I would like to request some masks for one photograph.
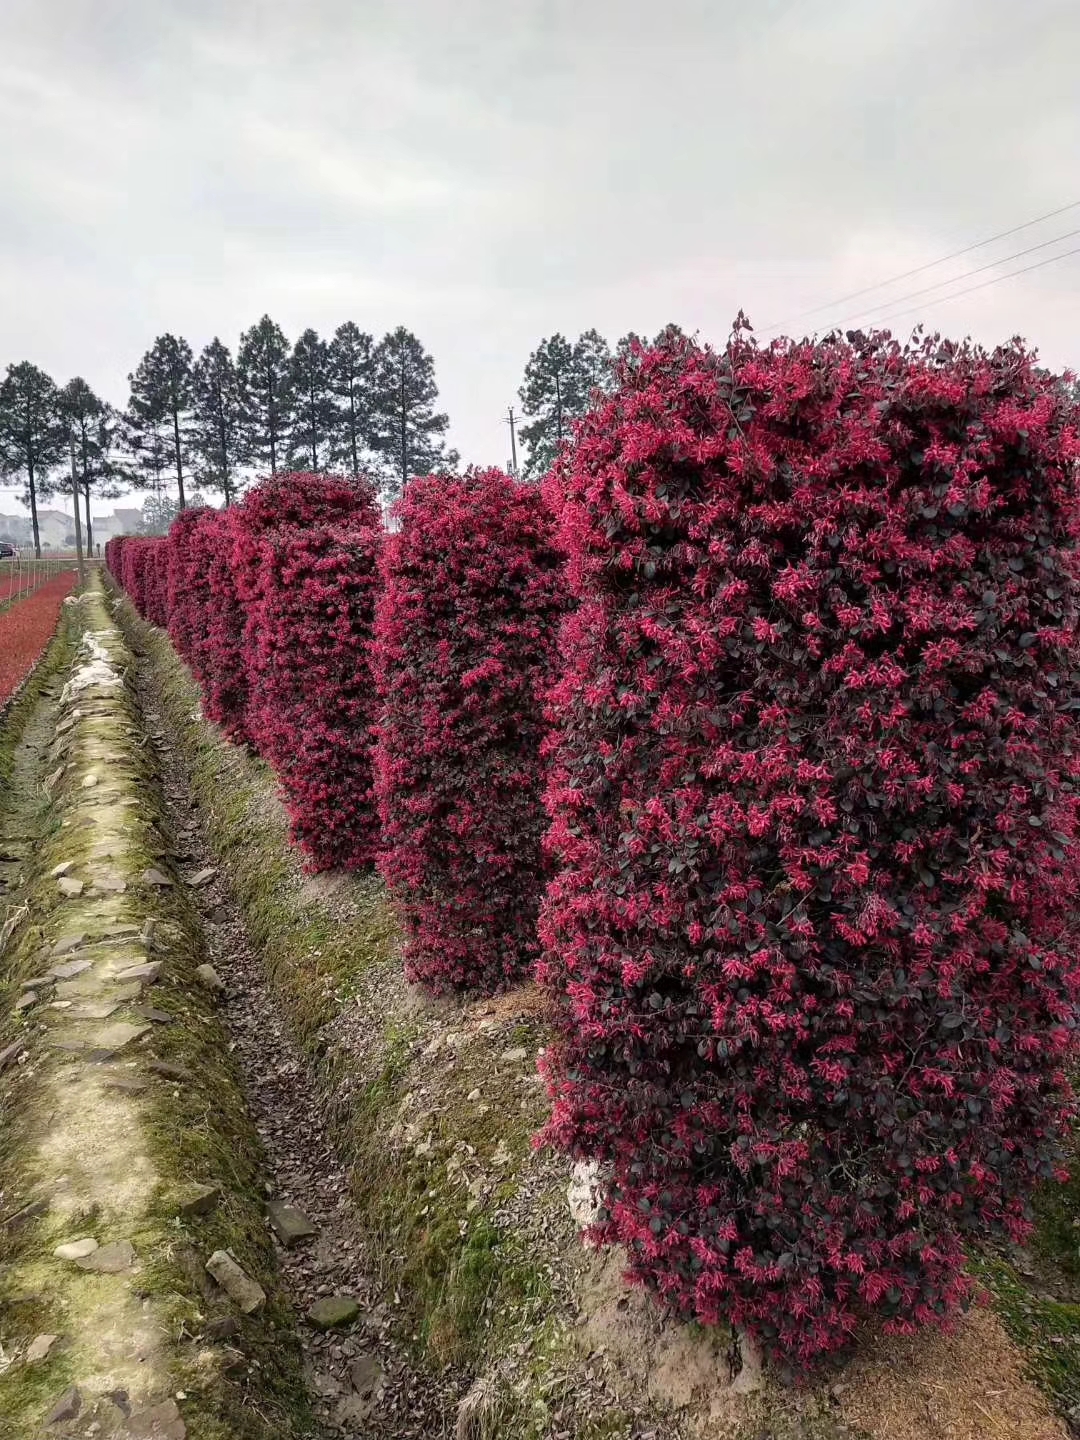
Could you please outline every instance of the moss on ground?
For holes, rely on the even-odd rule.
[[[226,869],[255,945],[301,1046],[317,1069],[340,1151],[350,1161],[356,1205],[365,1225],[373,1266],[387,1293],[397,1295],[405,1340],[432,1366],[471,1369],[492,1349],[501,1326],[527,1330],[550,1304],[550,1281],[518,1235],[494,1222],[493,1213],[514,1199],[517,1172],[544,1112],[539,1089],[526,1107],[493,1093],[482,1106],[467,1098],[491,1079],[492,1053],[481,1044],[461,1055],[452,1071],[440,1071],[438,1099],[407,1122],[423,1129],[413,1141],[400,1134],[417,1064],[417,1043],[426,1023],[387,1012],[381,1033],[371,1037],[372,1064],[359,1083],[347,1072],[350,1055],[334,1043],[333,1026],[361,992],[400,993],[399,942],[395,919],[381,882],[371,876],[346,877],[326,893],[302,878],[283,810],[269,799],[275,781],[262,761],[227,743],[199,716],[197,687],[162,633],[142,622],[123,600],[116,612],[135,649],[151,658],[154,685],[184,758],[213,850]],[[488,1160],[501,1144],[507,1178],[478,1199],[466,1186],[462,1162],[472,1154]],[[539,1023],[523,1022],[499,1034],[499,1048],[524,1045],[533,1053],[544,1036]]]
[[[0,1160],[5,1207],[16,1210],[51,1173],[44,1147],[66,1147],[76,1160],[70,1186],[77,1203],[83,1176],[100,1179],[103,1202],[46,1211],[22,1225],[0,1227],[0,1302],[4,1345],[16,1349],[41,1331],[69,1337],[40,1370],[17,1364],[0,1379],[0,1411],[13,1438],[36,1427],[42,1413],[94,1354],[95,1332],[111,1318],[123,1336],[130,1315],[151,1315],[167,1393],[181,1392],[189,1440],[296,1440],[313,1432],[292,1314],[281,1294],[272,1242],[264,1222],[261,1155],[222,1025],[209,996],[192,983],[194,967],[205,959],[197,918],[183,886],[153,887],[142,876],[148,865],[168,869],[168,848],[160,827],[161,799],[131,688],[80,695],[76,726],[50,744],[58,707],[41,696],[71,656],[75,620],[105,635],[102,602],[93,596],[79,606],[0,732],[0,756],[7,756],[6,820],[33,842],[15,899],[21,919],[4,956],[0,1024],[21,1026],[32,1043],[34,1063],[6,1078]],[[10,1001],[22,978],[41,972],[50,945],[66,935],[87,936],[77,956],[97,962],[92,975],[66,982],[74,998],[97,998],[97,968],[148,959],[147,947],[164,968],[151,994],[123,996],[114,1020],[135,1019],[128,1005],[137,997],[164,1015],[123,1057],[118,1071],[143,1081],[144,1089],[119,1098],[102,1077],[110,1069],[45,1050],[26,1020],[12,1022]],[[91,1278],[58,1266],[51,1253],[58,1241],[88,1234],[102,1242],[117,1238],[117,1224],[141,1261],[134,1276]],[[229,1249],[269,1295],[263,1314],[245,1320],[205,1274],[204,1260],[215,1249]],[[138,1172],[139,1204],[119,1209],[107,1166],[116,1139]],[[222,1201],[206,1216],[180,1220],[178,1200],[192,1180],[221,1187]],[[90,882],[84,895],[63,901],[47,872],[62,859]],[[39,783],[62,754],[68,768],[45,797]],[[147,1063],[166,1061],[185,1067],[179,1080],[163,1077]],[[129,666],[117,638],[104,640],[118,669]],[[69,1080],[78,1081],[78,1103],[56,1102]],[[234,1331],[226,1350],[212,1328],[223,1321]],[[91,1153],[78,1149],[89,1117]],[[105,872],[122,884],[115,891],[98,883]],[[155,925],[149,942],[138,933],[149,916]],[[82,782],[93,769],[100,783],[87,791]]]

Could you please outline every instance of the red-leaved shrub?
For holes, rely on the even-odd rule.
[[[494,992],[526,973],[536,956],[536,915],[542,887],[541,837],[544,829],[539,761],[543,689],[549,681],[563,600],[561,569],[544,503],[537,490],[490,469],[459,477],[436,475],[411,481],[396,511],[401,529],[387,538],[376,620],[375,665],[383,711],[377,736],[376,773],[384,848],[379,865],[397,901],[405,932],[407,973],[437,993],[455,987]]]
[[[567,623],[553,705],[550,851],[561,864],[543,907],[541,976],[557,1003],[559,1039],[546,1065],[554,1108],[548,1135],[573,1155],[602,1161],[609,1193],[596,1238],[626,1246],[633,1273],[686,1315],[744,1326],[796,1366],[845,1342],[859,1314],[875,1312],[899,1333],[946,1318],[967,1295],[961,1240],[968,1234],[1026,1235],[1032,1186],[1059,1173],[1076,1007],[1077,606],[1075,545],[1077,424],[1062,387],[1015,344],[992,353],[934,342],[906,351],[882,336],[758,348],[740,328],[724,354],[679,339],[630,357],[615,395],[582,423],[575,448],[550,483],[578,608]],[[417,722],[404,748],[423,754]]]
[[[208,575],[208,556],[200,540],[200,530],[212,526],[219,520],[219,512],[209,507],[201,506],[183,510],[173,522],[168,533],[167,585],[168,625],[170,639],[183,659],[193,667],[195,648],[208,627],[210,594]]]
[[[372,731],[376,702],[369,657],[381,528],[373,522],[373,493],[359,508],[358,523],[279,528],[264,533],[258,552],[257,574],[248,607],[247,656],[249,683],[247,726],[251,740],[278,775],[292,823],[293,838],[306,850],[314,869],[356,869],[375,862],[377,829],[372,779]]]
[[[208,575],[211,603],[210,623],[203,655],[205,712],[234,738],[253,743],[258,721],[247,716],[250,683],[249,660],[257,651],[257,620],[249,620],[258,592],[262,541],[276,531],[291,528],[306,529],[322,525],[378,523],[380,516],[372,487],[363,479],[289,471],[264,480],[247,492],[242,502],[223,513],[211,536]]]

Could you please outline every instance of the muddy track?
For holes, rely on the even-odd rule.
[[[331,1144],[316,1087],[250,941],[241,910],[214,858],[181,753],[156,693],[151,661],[136,650],[136,686],[163,790],[166,820],[182,875],[193,882],[192,897],[200,913],[210,960],[226,985],[221,1008],[233,1052],[240,1064],[251,1114],[264,1147],[269,1199],[293,1206],[312,1222],[318,1235],[278,1249],[282,1275],[299,1318],[317,1301],[340,1295],[356,1298],[361,1310],[351,1329],[321,1333],[301,1318],[300,1337],[316,1411],[327,1435],[355,1440],[431,1440],[453,1434],[460,1387],[454,1380],[416,1371],[394,1337],[394,1297],[381,1296],[365,1265],[365,1242],[350,1202],[347,1169]]]

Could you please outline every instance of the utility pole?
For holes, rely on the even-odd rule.
[[[518,470],[516,444],[516,433],[515,429],[516,419],[513,408],[511,405],[508,409],[508,423],[510,430],[511,446],[512,450],[511,473],[515,479],[518,475]]]
[[[80,516],[80,495],[76,459],[74,436],[69,439],[70,451],[70,464],[75,526],[77,561],[80,590],[85,588],[86,579],[82,540],[82,532]]]

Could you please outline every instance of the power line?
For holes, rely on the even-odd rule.
[[[762,335],[783,328],[807,316],[817,314],[824,310],[833,309],[852,300],[925,272],[940,265],[1065,213],[1080,206],[1080,198],[1043,215],[964,247],[934,261],[929,262],[796,314],[791,319],[764,327]]]
[[[983,273],[1015,260],[1052,246],[1080,234],[1080,227],[1052,239],[1000,258],[962,274],[878,304],[859,312],[849,319],[837,323],[845,326],[874,314],[879,311],[891,309],[894,305],[898,305]]]
[[[978,284],[926,302],[930,306],[952,300],[1015,277],[1037,270],[1061,260],[1080,254],[1080,245],[1055,256],[1048,257],[1042,260],[1003,275],[993,277]],[[916,306],[902,312],[897,316],[887,317],[891,320],[921,311],[925,306]]]

